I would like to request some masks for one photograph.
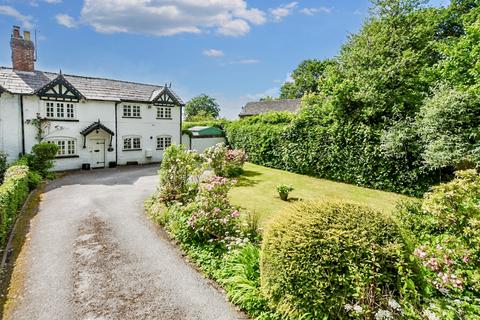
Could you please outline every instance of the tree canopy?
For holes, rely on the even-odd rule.
[[[205,94],[202,94],[191,99],[186,105],[184,111],[184,116],[187,121],[198,121],[218,119],[220,113],[220,109],[216,99],[209,96]]]

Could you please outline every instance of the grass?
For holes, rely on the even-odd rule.
[[[256,165],[247,162],[244,167],[245,171],[243,175],[238,178],[238,182],[236,186],[230,193],[230,198],[232,203],[248,211],[253,212],[259,215],[260,225],[264,224],[269,218],[297,201],[306,200],[340,200],[353,202],[367,205],[374,209],[380,210],[386,212],[391,212],[394,208],[397,201],[409,198],[403,195],[360,187],[348,184],[336,182],[288,172]],[[289,201],[282,201],[279,197],[275,187],[280,184],[285,184],[294,186],[294,191],[289,194]]]

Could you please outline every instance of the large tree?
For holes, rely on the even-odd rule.
[[[220,109],[216,99],[209,96],[205,94],[202,94],[193,98],[186,104],[184,112],[185,118],[188,121],[206,120],[210,120],[215,119],[219,117]]]
[[[280,88],[280,99],[288,99],[301,98],[305,94],[318,92],[318,82],[324,73],[325,70],[328,65],[332,64],[332,60],[324,60],[324,61],[314,59],[310,60],[305,60],[299,64],[299,66],[292,72],[291,77],[294,82],[287,82]]]

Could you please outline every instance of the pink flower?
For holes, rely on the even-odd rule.
[[[423,259],[425,258],[427,254],[426,254],[425,250],[424,252],[421,248],[416,248],[414,252],[414,256],[415,255],[420,258]]]
[[[240,216],[240,212],[238,210],[234,210],[231,214],[231,217],[235,218]]]
[[[464,263],[468,263],[469,261],[469,257],[468,256],[464,256],[462,260],[463,260]]]

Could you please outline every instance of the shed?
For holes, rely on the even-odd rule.
[[[196,126],[188,129],[184,133],[182,141],[184,141],[184,143],[190,150],[194,150],[201,153],[205,151],[208,148],[217,144],[226,142],[224,131],[219,128],[214,126]]]

